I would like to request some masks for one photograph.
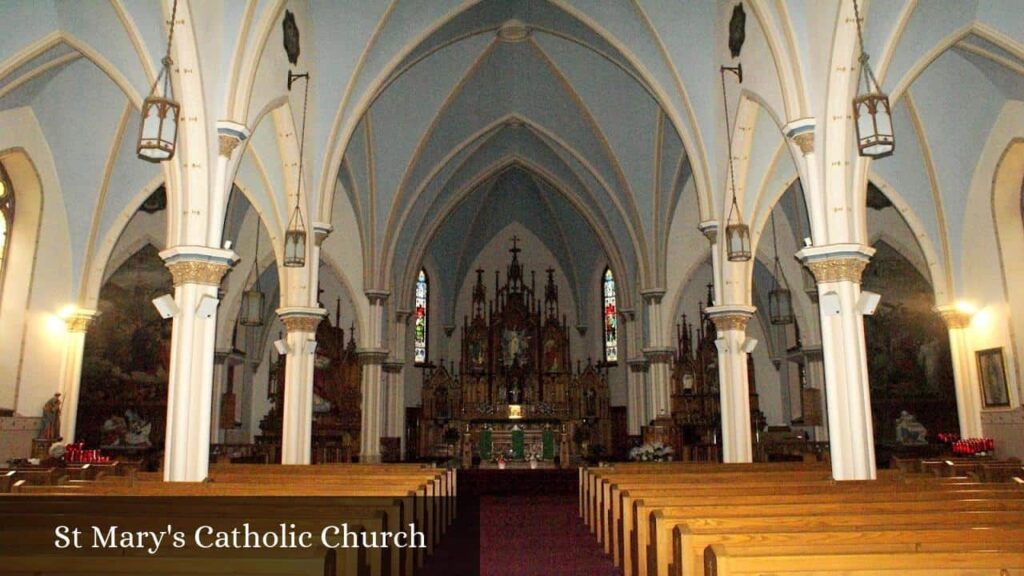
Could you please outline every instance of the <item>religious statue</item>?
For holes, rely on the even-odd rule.
[[[917,421],[916,417],[904,410],[896,421],[896,436],[899,443],[905,445],[922,445],[927,444],[926,438],[927,430],[922,424]]]
[[[53,397],[46,402],[43,408],[42,423],[39,439],[53,440],[57,440],[61,438],[60,429],[60,419],[62,407],[62,401],[58,392]]]

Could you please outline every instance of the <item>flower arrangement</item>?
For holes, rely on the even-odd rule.
[[[671,461],[675,453],[673,448],[660,442],[655,442],[644,444],[631,449],[629,455],[630,460],[645,462],[651,461],[656,462],[667,461]]]

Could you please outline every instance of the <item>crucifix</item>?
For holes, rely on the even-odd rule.
[[[509,251],[514,254],[517,254],[522,251],[519,249],[517,245],[520,240],[516,234],[512,238],[512,243],[513,247]]]

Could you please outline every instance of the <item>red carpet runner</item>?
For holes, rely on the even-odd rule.
[[[577,474],[576,470],[494,471],[469,470],[459,472],[459,518],[419,575],[495,576],[615,576],[620,574],[578,517]]]

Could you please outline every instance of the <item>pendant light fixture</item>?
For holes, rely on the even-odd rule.
[[[882,92],[869,62],[869,57],[865,50],[858,1],[853,0],[860,53],[859,57],[860,71],[858,82],[858,94],[853,101],[853,107],[858,146],[860,156],[872,158],[883,158],[893,154],[895,144],[890,103],[887,95]]]
[[[734,67],[722,66],[720,70],[727,138],[729,171],[729,181],[731,193],[731,205],[726,221],[726,241],[727,257],[729,261],[740,262],[751,260],[751,250],[749,226],[743,222],[742,216],[736,198],[736,191],[733,161],[732,134],[725,83],[725,72],[733,72],[737,77],[740,84],[743,79],[742,67],[740,63]]]
[[[295,205],[285,235],[285,244],[283,264],[286,267],[304,267],[306,260],[306,251],[307,233],[302,215],[300,202],[303,176],[304,138],[308,100],[309,73],[296,74],[289,70],[287,86],[290,91],[294,82],[300,79],[305,79],[305,88],[299,146],[299,157],[297,186],[295,192]]]
[[[161,62],[162,67],[155,80],[148,95],[142,103],[140,130],[137,145],[137,156],[143,160],[156,163],[171,159],[175,153],[180,105],[174,100],[171,76],[172,59],[171,52],[176,16],[177,0],[175,0],[172,8],[166,52]],[[157,95],[157,89],[162,80],[163,84],[161,95]]]
[[[259,251],[260,223],[257,215],[256,224],[256,239],[252,270],[251,274],[255,274],[255,279],[251,288],[243,292],[241,307],[240,325],[252,327],[258,327],[264,325],[263,314],[266,299],[265,294],[261,291],[260,280],[260,272],[258,264]]]
[[[770,320],[773,325],[788,325],[794,322],[792,307],[792,296],[784,277],[778,253],[776,228],[773,209],[770,213],[774,256],[773,279],[773,288],[769,292],[769,312]]]

